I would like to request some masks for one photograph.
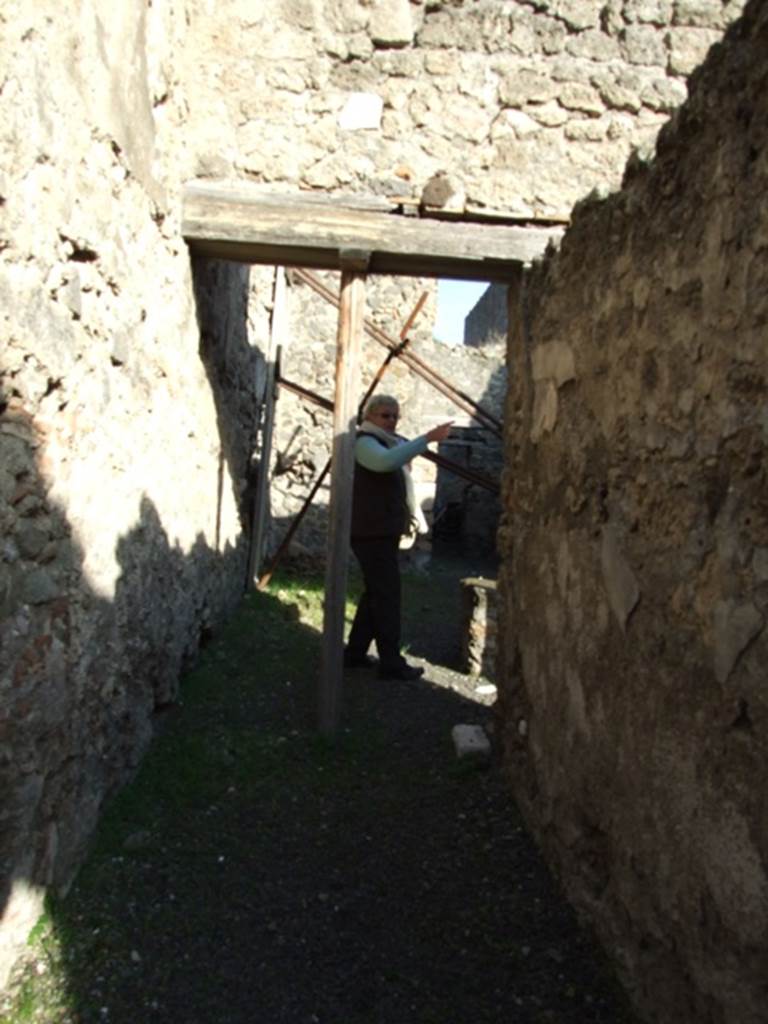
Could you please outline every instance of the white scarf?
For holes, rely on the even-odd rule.
[[[408,464],[401,467],[405,483],[406,501],[409,515],[410,527],[405,536],[412,538],[412,544],[418,534],[427,534],[429,530],[423,511],[416,499],[414,485]],[[405,443],[405,439],[390,433],[370,421],[364,420],[358,431],[373,435],[390,449]]]

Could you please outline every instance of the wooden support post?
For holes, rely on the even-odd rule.
[[[365,304],[365,256],[349,253],[343,263],[337,339],[331,485],[325,588],[324,623],[319,700],[319,728],[325,736],[336,736],[340,722],[343,664],[343,641],[350,529],[356,417],[359,386],[359,366]]]
[[[285,332],[286,308],[286,289],[284,268],[276,267],[271,325],[266,364],[265,404],[260,451],[260,463],[253,508],[253,521],[248,570],[248,589],[256,586],[262,559],[266,533],[267,500],[269,492],[271,455],[277,393],[277,363]]]
[[[507,294],[508,330],[507,363],[510,381],[508,400],[513,413],[512,424],[518,424],[529,422],[533,401],[533,386],[532,382],[530,326],[527,299],[527,271],[521,266],[509,281]],[[517,438],[518,442],[523,442],[525,434]],[[516,431],[521,428],[513,427]]]

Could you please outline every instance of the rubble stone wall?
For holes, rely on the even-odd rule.
[[[34,917],[46,885],[67,887],[105,798],[133,770],[150,738],[153,710],[174,699],[179,669],[242,592],[248,544],[244,501],[260,412],[272,285],[271,270],[192,264],[180,231],[182,183],[193,177],[247,177],[272,187],[397,195],[413,209],[427,180],[440,169],[455,178],[458,207],[560,215],[597,184],[614,185],[630,147],[650,140],[685,92],[685,76],[741,7],[739,0],[478,0],[470,4],[348,0],[223,0],[10,2],[0,12],[3,105],[0,117],[0,276],[3,328],[0,344],[0,778],[2,786],[0,977]]]
[[[619,962],[645,1020],[753,1024],[765,1019],[765,938],[768,933],[768,833],[766,829],[768,718],[765,667],[768,656],[768,351],[765,344],[768,313],[768,8],[756,1],[691,80],[691,99],[661,134],[654,160],[632,162],[620,194],[579,206],[558,255],[536,267],[521,291],[529,330],[518,329],[510,343],[500,620],[503,632],[498,681],[510,777],[524,812],[573,901],[595,924],[607,949]]]
[[[66,888],[82,858],[104,800],[134,771],[150,739],[154,714],[175,699],[180,669],[196,654],[200,641],[238,602],[244,589],[246,546],[240,509],[243,478],[254,443],[264,362],[251,341],[266,321],[271,274],[225,264],[193,267],[179,231],[179,186],[185,170],[183,75],[184,4],[83,3],[4,4],[0,17],[3,60],[0,189],[0,698],[0,981],[39,911],[45,887]]]
[[[197,174],[214,176],[245,175],[263,182],[325,191],[359,191],[418,200],[433,174],[446,171],[456,186],[454,205],[476,210],[497,209],[511,215],[568,216],[573,204],[597,185],[617,186],[631,148],[652,143],[661,125],[686,96],[686,78],[743,7],[743,0],[463,0],[427,3],[416,0],[305,0],[255,5],[245,0],[206,5],[206,16],[193,19],[194,51],[200,60],[187,125],[198,146]]]

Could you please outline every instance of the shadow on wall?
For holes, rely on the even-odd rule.
[[[171,543],[151,500],[142,499],[137,524],[118,541],[115,554],[119,569],[111,601],[87,586],[83,550],[70,541],[66,576],[25,564],[22,541],[20,557],[11,565],[11,585],[3,591],[2,646],[3,650],[2,711],[3,756],[0,765],[4,826],[0,839],[2,935],[4,970],[40,911],[44,890],[65,891],[85,854],[105,800],[133,775],[152,738],[155,717],[175,701],[179,676],[210,633],[215,617],[211,584],[224,560],[238,564],[235,550],[215,551],[199,533],[188,552]],[[70,533],[65,515],[56,512],[56,531]],[[39,488],[42,481],[26,479],[25,485]]]
[[[262,354],[249,338],[250,267],[246,264],[194,257],[192,261],[192,279],[200,341],[199,354],[209,378],[216,406],[218,434],[220,445],[218,479],[216,543],[220,538],[224,482],[227,468],[235,491],[233,496],[239,511],[240,523],[246,536],[251,536],[251,508],[258,468],[255,456],[266,377],[266,365]]]

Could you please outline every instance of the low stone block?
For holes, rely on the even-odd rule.
[[[488,737],[481,726],[475,725],[460,724],[453,727],[452,732],[452,737],[457,756],[460,760],[467,757],[483,759],[490,757],[491,747]]]

